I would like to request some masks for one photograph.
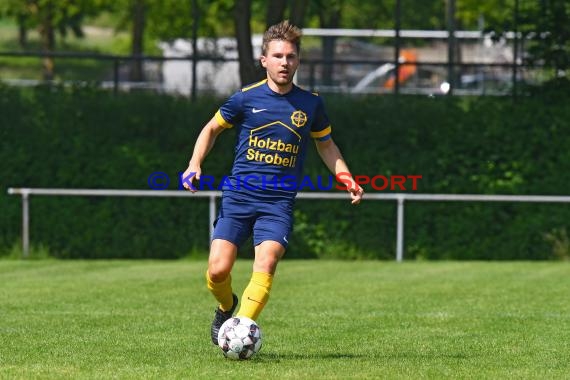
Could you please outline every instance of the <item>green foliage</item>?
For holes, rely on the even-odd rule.
[[[54,27],[59,31],[60,35],[64,36],[70,31],[81,36],[80,26],[85,16],[93,16],[107,9],[112,2],[109,0],[31,0],[24,1],[20,0],[3,0],[0,4],[0,16],[12,17],[20,20],[23,26],[27,28],[40,28],[42,23],[50,19]]]
[[[27,260],[44,260],[52,258],[53,256],[47,247],[42,245],[37,246],[33,244],[29,249],[27,256],[25,256],[20,242],[16,242],[9,249],[4,252],[0,257],[7,259],[13,260],[17,260],[25,258]]]
[[[1,199],[2,247],[10,246],[19,234],[20,206],[18,198],[5,196],[6,187],[125,188],[148,189],[147,176],[156,171],[166,171],[172,179],[175,189],[177,172],[184,169],[199,127],[214,111],[215,103],[206,99],[196,109],[190,109],[186,100],[145,96],[113,96],[88,88],[70,90],[43,88],[20,91],[2,87],[0,105],[3,115],[1,161],[4,184]],[[208,241],[207,216],[207,200],[195,199],[57,198],[31,197],[31,227],[32,241],[39,243],[45,241],[51,252],[60,257],[153,257],[172,258],[182,256],[196,247],[207,248]],[[144,232],[155,228],[164,231],[152,236]],[[161,119],[168,114],[168,121]]]
[[[552,258],[560,260],[570,260],[570,239],[567,232],[566,228],[558,228],[551,230],[553,231],[544,234],[545,240],[552,245]]]
[[[476,30],[480,29],[482,21],[486,25],[500,25],[512,30],[513,27],[512,22],[514,19],[514,0],[456,0],[456,15],[463,28],[469,30]]]
[[[555,89],[513,101],[509,98],[348,97],[336,96],[325,97],[335,139],[355,175],[422,175],[417,191],[423,193],[527,194],[564,195],[570,180],[570,113],[566,97]],[[18,197],[5,194],[8,187],[150,189],[146,179],[157,170],[169,174],[171,191],[177,188],[176,175],[185,169],[199,131],[221,103],[220,99],[201,98],[195,105],[182,98],[141,94],[113,95],[90,87],[17,89],[0,86],[0,112],[3,122],[0,131],[0,164],[3,175],[0,196],[0,251],[9,254],[14,243],[19,241],[21,205]],[[71,258],[176,258],[208,251],[208,204],[206,199],[182,198],[103,198],[31,196],[31,243],[45,247],[53,256]],[[567,229],[570,211],[565,205],[493,203],[408,202],[405,207],[406,229],[406,258],[431,259],[548,259],[555,257],[552,232]],[[387,259],[395,256],[396,202],[365,200],[360,206],[352,206],[347,200],[297,201],[295,229],[287,256],[303,258]],[[204,165],[203,172],[218,178],[228,173],[233,159],[234,130],[221,135]],[[311,146],[306,159],[305,173],[312,178],[330,175]],[[251,245],[246,245],[241,254],[251,258]],[[563,242],[563,234],[553,233],[557,240]],[[368,184],[364,186],[368,194],[375,192]]]
[[[529,54],[526,59],[532,64],[541,63],[548,67],[553,69],[557,76],[564,76],[564,71],[570,69],[570,3],[564,0],[553,0],[546,2],[542,2],[539,6],[523,2],[524,6],[521,11],[521,24],[520,29],[523,33],[523,37],[529,40],[526,43]]]
[[[518,1],[519,7],[516,17],[514,4],[509,7],[510,18],[504,15],[490,19],[486,27],[487,31],[493,31],[497,37],[501,36],[506,32],[515,30],[520,33],[521,43],[526,53],[523,58],[525,62],[530,65],[543,66],[553,70],[554,77],[561,78],[567,76],[566,71],[570,69],[570,3],[565,0],[535,1]]]

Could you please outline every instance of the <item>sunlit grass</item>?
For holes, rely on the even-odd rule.
[[[430,262],[398,264],[393,262],[284,261],[280,264],[269,303],[258,321],[264,333],[264,345],[258,355],[246,362],[234,362],[223,358],[220,351],[209,342],[209,326],[215,304],[204,284],[205,261],[37,261],[1,260],[0,265],[0,341],[0,378],[112,378],[267,379],[486,378],[566,378],[570,370],[570,302],[570,265],[563,263],[473,263]],[[234,271],[234,289],[239,295],[248,281],[252,262],[238,261]]]

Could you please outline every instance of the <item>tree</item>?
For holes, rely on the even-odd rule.
[[[143,61],[136,58],[142,56],[144,52],[144,35],[146,20],[147,5],[144,0],[132,0],[130,9],[132,20],[132,34],[131,53],[134,59],[131,63],[131,69],[129,75],[130,81],[144,81]]]
[[[253,57],[253,47],[251,41],[251,30],[250,26],[251,12],[251,0],[236,0],[234,8],[234,23],[237,43],[240,77],[242,85],[253,82],[259,77],[256,68]]]
[[[234,5],[234,0],[196,0],[196,4],[198,8],[199,20],[195,20],[192,8],[192,0],[144,0],[148,3],[149,10],[146,15],[147,23],[145,29],[146,36],[150,39],[171,40],[178,38],[190,38],[192,33],[194,23],[198,22],[198,35],[206,37],[212,37],[234,35],[235,28],[232,19],[232,12]],[[252,11],[257,10],[253,7]]]
[[[552,69],[556,77],[565,76],[570,66],[570,3],[566,0],[547,0],[533,1],[511,0],[484,1],[476,0],[458,0],[458,15],[467,25],[473,26],[475,19],[484,20],[484,31],[493,35],[495,39],[503,38],[507,32],[515,31],[519,33],[518,43],[524,52],[522,56],[525,63],[532,66],[542,66]]]
[[[50,81],[55,75],[55,66],[53,58],[49,54],[54,52],[56,47],[56,36],[65,37],[69,30],[78,37],[82,37],[81,23],[84,17],[96,14],[104,8],[109,0],[4,0],[0,6],[0,13],[16,19],[19,29],[19,40],[22,47],[26,45],[28,28],[37,28],[40,35],[41,47],[42,52],[48,54],[42,61],[43,78]]]
[[[18,27],[18,41],[19,45],[23,50],[27,45],[27,40],[28,30],[31,26],[28,21],[29,17],[29,11],[27,3],[22,1],[16,0],[6,0],[0,3],[0,17],[6,17],[13,18],[16,20]]]
[[[250,25],[252,17],[252,0],[236,0],[234,7],[234,19],[235,31],[238,47],[240,74],[240,78],[243,85],[262,79],[264,75],[264,71],[260,66],[257,59],[253,57],[253,48],[251,40],[252,33]],[[287,0],[271,0],[266,3],[265,22],[265,27],[268,27],[279,22],[284,19],[287,7]],[[295,17],[301,20],[303,19],[303,13],[306,8],[306,1],[295,1]]]
[[[147,21],[147,15],[151,15],[156,4],[156,0],[120,0],[113,3],[113,12],[120,15],[117,30],[129,30],[131,37],[131,44],[130,49],[132,59],[129,66],[129,81],[144,81],[144,69],[143,71],[144,62],[141,58],[145,52],[145,41]]]
[[[266,19],[266,26],[268,27],[272,25],[276,24],[283,20],[288,0],[274,0],[269,2],[267,6]]]
[[[520,10],[518,30],[520,30],[522,39],[527,45],[527,50],[528,54],[524,60],[531,65],[541,64],[548,68],[553,69],[555,78],[561,78],[566,76],[567,72],[570,68],[570,3],[566,0],[543,0],[538,3],[533,3],[529,4],[524,2]]]
[[[305,24],[305,17],[308,10],[309,0],[292,0],[291,8],[290,13],[290,21],[295,25],[302,28]]]
[[[333,0],[335,1],[328,0],[325,4],[319,1],[319,10],[318,15],[321,28],[331,28],[333,29],[341,27],[341,18],[344,0]],[[332,36],[328,36],[322,38],[322,55],[325,62],[323,69],[322,77],[323,85],[333,85],[333,69],[334,67],[333,62],[335,57],[336,41],[337,37]]]

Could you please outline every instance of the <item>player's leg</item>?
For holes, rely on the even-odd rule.
[[[208,262],[208,268],[206,275],[207,287],[219,303],[219,305],[215,310],[214,318],[211,325],[211,339],[213,344],[217,344],[219,330],[225,321],[231,318],[238,304],[238,297],[233,293],[231,283],[231,270],[236,259],[237,255],[237,246],[233,243],[229,241],[221,239],[213,239],[211,245],[210,254]]]
[[[237,246],[233,243],[229,241],[221,239],[214,239],[211,244],[210,253],[208,263],[208,268],[206,273],[207,287],[221,306],[218,307],[223,311],[231,310],[234,305],[232,294],[231,271],[237,256]]]
[[[251,233],[253,207],[236,201],[230,197],[223,197],[219,216],[215,223],[208,264],[207,283],[208,288],[220,304],[215,311],[214,319],[211,326],[211,338],[213,343],[217,345],[217,338],[219,330],[225,321],[231,318],[238,304],[238,297],[232,292],[231,279],[231,271],[237,256],[238,247],[244,242]]]
[[[237,303],[233,296],[231,284],[231,271],[237,256],[238,247],[246,240],[251,233],[254,211],[253,206],[238,201],[230,196],[223,196],[219,216],[215,222],[208,264],[208,269],[206,274],[207,286],[218,302],[220,303],[219,310],[223,312],[234,311]]]
[[[252,276],[250,281],[243,294],[241,305],[237,314],[256,320],[267,303],[273,282],[273,278],[278,262],[284,255],[288,242],[288,237],[292,229],[293,222],[292,211],[292,200],[286,199],[275,201],[258,203],[258,216],[253,227],[253,238],[255,246],[255,257]]]
[[[259,315],[267,303],[272,285],[275,272],[278,262],[285,253],[285,247],[276,241],[266,240],[255,247],[255,258],[253,266],[253,271],[251,279],[243,294],[240,308],[236,315],[247,317],[256,321]]]

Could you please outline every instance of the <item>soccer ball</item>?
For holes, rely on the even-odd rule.
[[[225,357],[236,360],[248,359],[260,350],[262,343],[262,339],[261,330],[256,322],[246,317],[237,316],[231,318],[224,322],[219,331],[218,338],[218,344],[222,351]]]

